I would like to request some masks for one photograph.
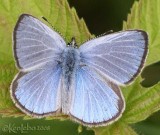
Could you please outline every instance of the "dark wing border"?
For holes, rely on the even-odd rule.
[[[147,57],[148,51],[148,43],[149,43],[148,39],[148,35],[145,31],[141,30],[133,30],[133,31],[136,31],[141,32],[142,36],[144,37],[145,45],[144,52],[142,58],[141,63],[137,71],[132,77],[132,78],[128,81],[123,84],[127,84],[126,85],[131,83],[131,82],[135,80],[139,73],[141,73],[141,72],[144,67],[145,62]],[[132,30],[129,30],[127,31],[132,31]]]

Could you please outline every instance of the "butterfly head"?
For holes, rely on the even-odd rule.
[[[71,41],[72,42],[68,43],[68,47],[78,48],[77,44],[76,43],[75,37],[72,37]]]

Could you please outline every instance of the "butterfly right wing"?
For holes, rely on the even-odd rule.
[[[11,96],[13,100],[17,107],[21,109],[21,110],[29,115],[40,117],[51,115],[52,115],[61,110],[61,100],[62,80],[61,75],[62,70],[58,64],[57,63],[55,64],[48,64],[46,65],[42,68],[29,72],[20,72],[15,78],[11,86]]]
[[[124,112],[125,104],[124,99],[118,86],[117,85],[110,82],[106,82],[103,80],[101,78],[96,72],[91,70],[88,66],[83,66],[77,70],[76,75],[75,82],[72,91],[73,91],[72,100],[70,108],[70,116],[77,121],[82,124],[88,126],[98,126],[107,125],[111,123],[121,117],[123,110]]]

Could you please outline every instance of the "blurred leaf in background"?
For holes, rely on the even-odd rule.
[[[122,30],[123,22],[123,21],[127,19],[127,14],[129,13],[133,3],[136,0],[100,0],[102,1],[96,0],[69,0],[71,6],[74,6],[77,11],[79,17],[83,17],[91,33],[94,33],[95,35],[99,35],[106,32],[111,30],[115,31],[119,31]]]
[[[148,126],[142,123],[134,124],[140,121],[144,120],[152,114],[160,109],[160,89],[159,78],[151,74],[154,72],[158,75],[157,71],[160,69],[159,65],[154,64],[159,62],[160,56],[160,46],[159,48],[160,40],[159,36],[160,24],[160,4],[158,0],[142,0],[138,1],[130,0],[132,1],[125,0],[119,1],[113,0],[105,1],[103,0],[100,2],[96,0],[77,1],[69,0],[70,3],[78,9],[78,13],[80,16],[84,16],[91,31],[95,34],[101,34],[111,29],[116,30],[121,30],[122,20],[125,20],[130,7],[134,1],[134,3],[131,12],[128,16],[127,21],[123,23],[123,29],[142,29],[148,32],[150,41],[149,44],[149,48],[150,52],[148,56],[146,67],[141,76],[146,78],[144,80],[139,76],[133,84],[122,89],[126,102],[126,109],[121,119],[115,123],[107,127],[93,128],[96,135],[134,135],[138,134],[134,130],[136,128],[139,135],[143,131],[145,135],[158,135],[159,131],[157,127],[154,133],[150,134],[147,132]],[[87,28],[83,20],[84,19],[79,19],[74,8],[70,8],[66,0],[29,0],[25,1],[21,0],[0,0],[0,114],[3,116],[25,116],[25,119],[30,118],[17,109],[11,100],[9,92],[9,87],[12,79],[17,72],[13,58],[12,51],[12,32],[18,17],[21,13],[28,13],[41,19],[40,16],[45,16],[53,26],[61,32],[64,37],[66,37],[66,42],[70,41],[71,37],[75,36],[79,44],[92,37]],[[39,124],[44,127],[48,125],[51,129],[47,131],[35,131],[29,130],[27,134],[40,134],[44,133],[51,134],[76,134],[90,135],[95,134],[90,130],[86,130],[86,128],[70,121],[65,120],[69,118],[62,117],[58,117],[62,120],[53,120],[53,116],[48,118],[39,120],[35,119],[29,120],[24,120],[21,118],[2,118],[0,122],[0,134],[11,134],[8,130],[4,131],[5,127],[9,124],[14,127],[18,127],[22,124],[28,124],[32,127]],[[154,81],[151,84],[149,80],[151,76]],[[153,123],[153,116],[148,120]],[[158,116],[159,112],[154,115]],[[86,19],[89,18],[89,21]]]

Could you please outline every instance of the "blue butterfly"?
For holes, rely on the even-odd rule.
[[[69,116],[74,120],[87,126],[100,126],[107,125],[119,119],[121,116],[125,108],[125,102],[119,86],[123,86],[131,83],[140,72],[144,64],[148,49],[148,37],[146,32],[141,30],[128,30],[101,36],[90,40],[84,43],[78,48],[75,39],[72,38],[71,42],[67,45],[62,37],[55,31],[54,31],[39,20],[32,16],[27,14],[22,14],[19,19],[15,27],[13,35],[13,45],[14,55],[19,72],[16,76],[11,85],[11,96],[16,106],[29,115],[37,117],[43,117],[51,115],[64,114]]]

